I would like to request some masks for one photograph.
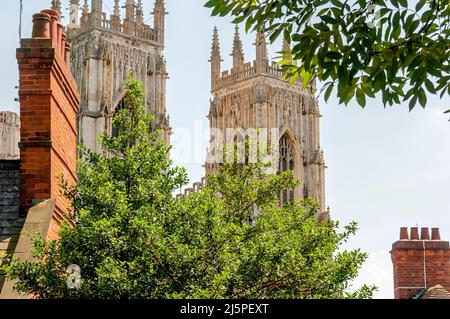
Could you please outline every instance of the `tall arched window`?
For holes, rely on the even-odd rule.
[[[124,100],[121,100],[116,107],[114,111],[114,114],[112,120],[114,120],[114,117],[117,116],[118,112],[124,108],[125,107],[124,102]],[[118,128],[114,126],[113,121],[111,124],[111,136],[114,137],[118,137],[119,133],[119,129]]]
[[[290,140],[285,133],[280,140],[279,149],[280,158],[279,167],[279,173],[284,172],[295,169],[295,153],[293,145]],[[294,199],[294,189],[289,190],[285,189],[280,195],[280,204],[282,205]]]

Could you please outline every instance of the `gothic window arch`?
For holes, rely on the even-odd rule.
[[[279,153],[280,157],[279,162],[279,173],[286,172],[291,170],[295,170],[295,154],[294,145],[289,137],[285,134],[280,138],[279,149]],[[280,195],[280,204],[282,205],[294,199],[294,189],[289,190],[284,188]]]
[[[119,111],[125,108],[124,98],[118,104],[115,109],[114,112],[111,122],[111,136],[114,137],[118,137],[120,132],[119,133],[119,129],[116,126],[115,127],[113,122]]]

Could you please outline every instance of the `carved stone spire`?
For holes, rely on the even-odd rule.
[[[69,29],[79,28],[79,0],[71,0],[70,3],[70,16]]]
[[[134,21],[135,13],[135,9],[134,11],[135,5],[134,0],[126,0],[125,7],[124,5],[125,11],[125,18],[131,20],[129,21]]]
[[[165,41],[165,15],[169,13],[167,13],[165,8],[165,4],[164,0],[155,0],[154,9],[152,13],[154,16],[154,28],[157,32],[158,36],[158,42],[163,45]]]
[[[113,11],[114,9],[113,14],[115,16],[120,16],[120,9],[119,0],[114,0],[114,7]]]
[[[289,42],[285,39],[283,39],[282,52],[283,50],[283,56],[287,56],[288,54],[286,53],[291,51],[291,46]]]
[[[211,62],[211,83],[212,89],[214,89],[217,81],[220,77],[221,68],[221,64],[222,58],[221,60],[220,45],[219,40],[218,31],[217,27],[214,27],[213,38],[211,57],[209,62]]]
[[[125,7],[125,11],[124,28],[124,32],[130,34],[134,32],[135,12],[135,4],[134,0],[126,0]]]
[[[233,45],[233,51],[231,55],[233,56],[233,68],[243,65],[245,60],[244,56],[243,47],[241,39],[240,38],[239,27],[236,23]]]
[[[137,2],[136,9],[136,21],[141,24],[145,23],[144,22],[144,14],[142,0],[138,0]]]
[[[92,0],[91,5],[91,11],[90,20],[91,26],[100,26],[102,22],[102,18],[103,14],[102,9],[102,0]]]
[[[51,5],[51,9],[55,10],[56,11],[61,15],[62,11],[61,10],[61,1],[59,0],[52,0]]]
[[[261,30],[257,32],[256,39],[256,71],[259,73],[265,72],[265,70],[268,64],[268,52],[267,48],[266,37],[263,31]]]
[[[81,17],[80,24],[82,29],[86,27],[88,23],[89,15],[89,11],[88,0],[84,0],[84,4],[83,4]]]
[[[91,3],[92,11],[93,12],[102,12],[102,0],[92,0],[92,5]]]
[[[83,15],[87,15],[89,12],[88,0],[84,0],[84,4],[83,6],[82,13]]]
[[[119,0],[115,0],[114,2],[114,6],[113,13],[110,18],[111,23],[111,27],[113,31],[120,31],[121,20],[120,15],[120,9]]]
[[[220,52],[220,44],[219,40],[218,31],[217,27],[214,27],[213,35],[213,39],[211,56],[211,60],[216,59],[214,58],[219,58],[219,61],[221,57]]]

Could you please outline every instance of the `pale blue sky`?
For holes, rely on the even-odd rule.
[[[381,287],[375,297],[388,298],[393,297],[392,278],[392,268],[389,253],[392,243],[397,240],[400,226],[421,226],[440,227],[444,239],[450,240],[450,124],[442,113],[450,107],[449,96],[441,100],[433,96],[424,111],[420,107],[409,113],[406,104],[384,109],[380,100],[371,100],[364,111],[354,103],[347,107],[340,105],[333,98],[327,103],[320,99],[322,115],[321,136],[328,169],[326,175],[327,202],[332,211],[332,217],[345,223],[354,220],[359,222],[360,230],[347,246],[351,248],[359,247],[372,254],[357,282],[375,283]],[[208,61],[210,53],[212,30],[215,24],[219,27],[222,52],[226,69],[231,63],[230,54],[233,36],[233,27],[226,18],[211,18],[208,9],[202,7],[205,0],[166,0],[168,10],[166,40],[166,55],[170,77],[168,84],[168,108],[173,128],[192,128],[195,121],[202,121],[206,128],[210,94],[210,67]],[[14,87],[17,83],[17,67],[15,57],[15,49],[18,43],[19,0],[10,0],[3,2],[0,14],[0,29],[2,33],[2,45],[0,49],[0,110],[18,111],[18,105],[14,100],[17,93]],[[31,33],[31,14],[49,6],[50,0],[24,0],[23,35],[27,38]],[[193,182],[198,180],[203,174],[203,168],[198,164],[185,165]],[[243,36],[247,61],[254,58],[253,36]],[[153,0],[143,0],[147,19],[151,19],[149,13],[153,7]],[[197,158],[204,159],[203,144],[199,142]],[[111,0],[104,3],[112,9]],[[64,7],[70,2],[65,0]],[[275,47],[272,52],[280,49]]]

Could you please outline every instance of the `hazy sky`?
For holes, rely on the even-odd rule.
[[[400,226],[418,226],[440,227],[443,239],[450,240],[450,124],[443,111],[450,108],[449,97],[440,100],[434,97],[429,99],[426,110],[419,107],[412,112],[408,112],[407,104],[384,109],[380,100],[372,100],[364,110],[354,103],[346,107],[332,99],[327,103],[320,99],[321,110],[323,117],[321,124],[321,138],[328,168],[326,175],[327,202],[331,209],[333,218],[345,224],[353,220],[359,221],[360,231],[348,244],[348,248],[360,248],[371,255],[355,285],[365,282],[378,285],[380,289],[375,296],[379,298],[393,298],[392,267],[389,251],[393,242],[398,240]],[[170,77],[168,84],[168,110],[175,133],[173,140],[177,140],[184,129],[192,129],[199,120],[206,128],[210,94],[210,72],[209,59],[213,26],[217,25],[219,29],[224,67],[228,68],[232,61],[230,56],[233,36],[233,27],[226,18],[212,18],[208,9],[202,7],[205,0],[166,0],[167,8],[166,55]],[[2,33],[2,45],[0,49],[0,110],[18,111],[18,104],[13,100],[16,96],[17,72],[15,49],[18,45],[19,0],[8,0],[3,2],[0,14],[0,29]],[[24,38],[31,36],[31,15],[50,4],[51,0],[24,0],[23,29]],[[201,164],[205,157],[204,142],[197,141],[194,152],[197,163],[176,162],[188,169],[192,182],[199,180],[204,173]],[[247,60],[254,60],[254,36],[243,35],[244,46]],[[153,7],[153,0],[143,0],[147,19],[152,22],[150,14]],[[109,13],[112,6],[112,0],[105,2],[105,11]],[[64,9],[70,1],[64,0]],[[272,52],[280,50],[276,46]]]

